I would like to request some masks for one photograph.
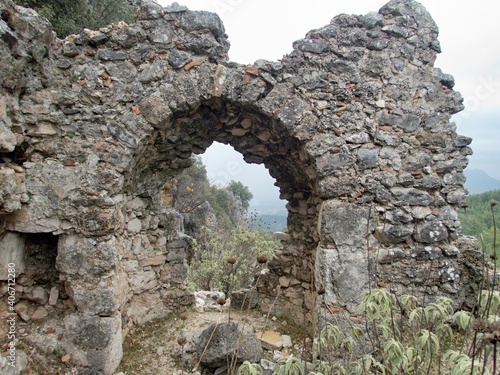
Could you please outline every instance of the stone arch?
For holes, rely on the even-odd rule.
[[[283,122],[276,114],[270,116],[253,105],[228,100],[222,96],[200,99],[188,110],[174,111],[165,120],[154,116],[154,121],[162,125],[146,135],[138,145],[129,172],[125,176],[125,191],[131,200],[138,196],[149,201],[160,211],[164,210],[165,203],[162,199],[161,187],[172,177],[192,163],[191,155],[203,153],[213,141],[229,144],[242,154],[246,162],[264,164],[280,189],[280,197],[288,201],[288,233],[283,239],[283,251],[278,259],[271,263],[276,272],[261,282],[261,287],[271,298],[281,292],[283,301],[281,313],[291,319],[303,319],[304,309],[311,312],[313,308],[314,268],[314,258],[319,239],[317,224],[321,199],[318,195],[316,173],[313,159],[305,148],[303,143]],[[152,98],[147,98],[139,107],[142,113],[152,107],[162,112],[163,101],[155,93]],[[169,96],[184,108],[187,104],[183,103],[184,96]],[[280,283],[280,278],[293,279],[293,286],[288,289],[289,281]],[[313,320],[313,314],[309,314],[309,320]]]
[[[56,267],[69,300],[58,330],[75,363],[111,374],[121,359],[122,338],[129,325],[161,316],[193,302],[184,287],[186,238],[179,231],[179,215],[163,204],[160,189],[168,177],[188,166],[191,153],[201,153],[215,140],[230,144],[250,162],[263,163],[276,180],[289,211],[289,235],[284,240],[284,250],[269,265],[271,273],[259,290],[274,299],[280,286],[281,313],[300,317],[305,311],[313,322],[319,309],[334,305],[352,314],[362,291],[382,281],[400,291],[453,295],[457,303],[466,303],[480,276],[474,273],[474,243],[462,237],[456,209],[466,194],[463,185],[470,139],[457,135],[450,115],[463,109],[461,95],[453,90],[454,79],[433,66],[439,47],[436,25],[422,5],[410,0],[392,0],[377,12],[362,16],[340,15],[329,24],[306,34],[280,62],[257,61],[249,67],[227,61],[229,43],[219,16],[205,12],[193,12],[175,4],[165,8],[151,1],[142,1],[136,24],[119,24],[57,40],[48,23],[33,12],[2,0],[1,40],[2,94],[0,101],[0,152],[2,157],[0,189],[1,238],[23,237],[17,233],[51,233],[58,235]]]

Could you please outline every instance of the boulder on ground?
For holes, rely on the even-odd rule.
[[[253,331],[239,323],[234,322],[220,324],[216,323],[212,324],[199,335],[194,344],[197,359],[200,360],[200,365],[207,368],[216,369],[226,365],[228,361],[236,357],[238,363],[247,360],[255,363],[261,360],[262,354],[262,348],[259,340]]]

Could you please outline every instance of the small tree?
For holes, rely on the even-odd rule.
[[[234,180],[229,183],[228,188],[234,195],[236,197],[237,197],[241,200],[242,204],[245,209],[248,209],[249,205],[249,203],[253,197],[253,195],[250,191],[249,188],[242,183]]]

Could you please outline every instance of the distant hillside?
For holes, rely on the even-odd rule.
[[[287,226],[287,218],[286,214],[278,214],[274,215],[266,214],[257,215],[249,215],[247,219],[249,229],[261,229],[265,231],[270,231],[272,232],[286,230]]]
[[[482,235],[487,253],[491,253],[493,249],[493,244],[495,235],[495,231],[493,225],[492,211],[495,216],[496,226],[496,231],[500,234],[500,205],[491,205],[491,201],[500,201],[500,190],[494,190],[480,194],[471,195],[466,198],[467,208],[463,210],[459,210],[459,215],[464,235],[471,235],[477,238]]]
[[[465,186],[469,191],[470,194],[479,194],[496,189],[500,189],[500,181],[490,176],[482,170],[476,169],[466,169],[464,173],[467,179]]]

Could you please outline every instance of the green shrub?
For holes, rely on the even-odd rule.
[[[61,39],[71,34],[78,34],[85,28],[96,30],[104,26],[121,21],[132,23],[135,15],[135,7],[128,3],[127,0],[95,0],[91,2],[83,0],[15,0],[16,3],[22,6],[32,8],[51,22],[54,30]]]
[[[494,252],[495,232],[500,227],[500,223],[495,223],[492,216],[493,212],[493,207],[491,203],[500,200],[500,190],[494,190],[487,192],[468,196],[466,199],[466,208],[458,212],[464,235],[476,236],[480,241],[482,246],[484,246],[485,253],[489,255],[493,258],[496,258]],[[497,260],[497,265],[500,265],[500,256]]]
[[[189,269],[188,279],[191,289],[214,290],[222,291],[228,294],[232,290],[250,287],[258,267],[257,257],[264,256],[269,259],[273,256],[274,252],[280,248],[281,244],[268,233],[260,231],[251,231],[243,227],[239,227],[226,234],[216,232],[203,227],[196,240],[194,257]],[[236,262],[232,265],[226,261],[230,258],[235,258]]]

